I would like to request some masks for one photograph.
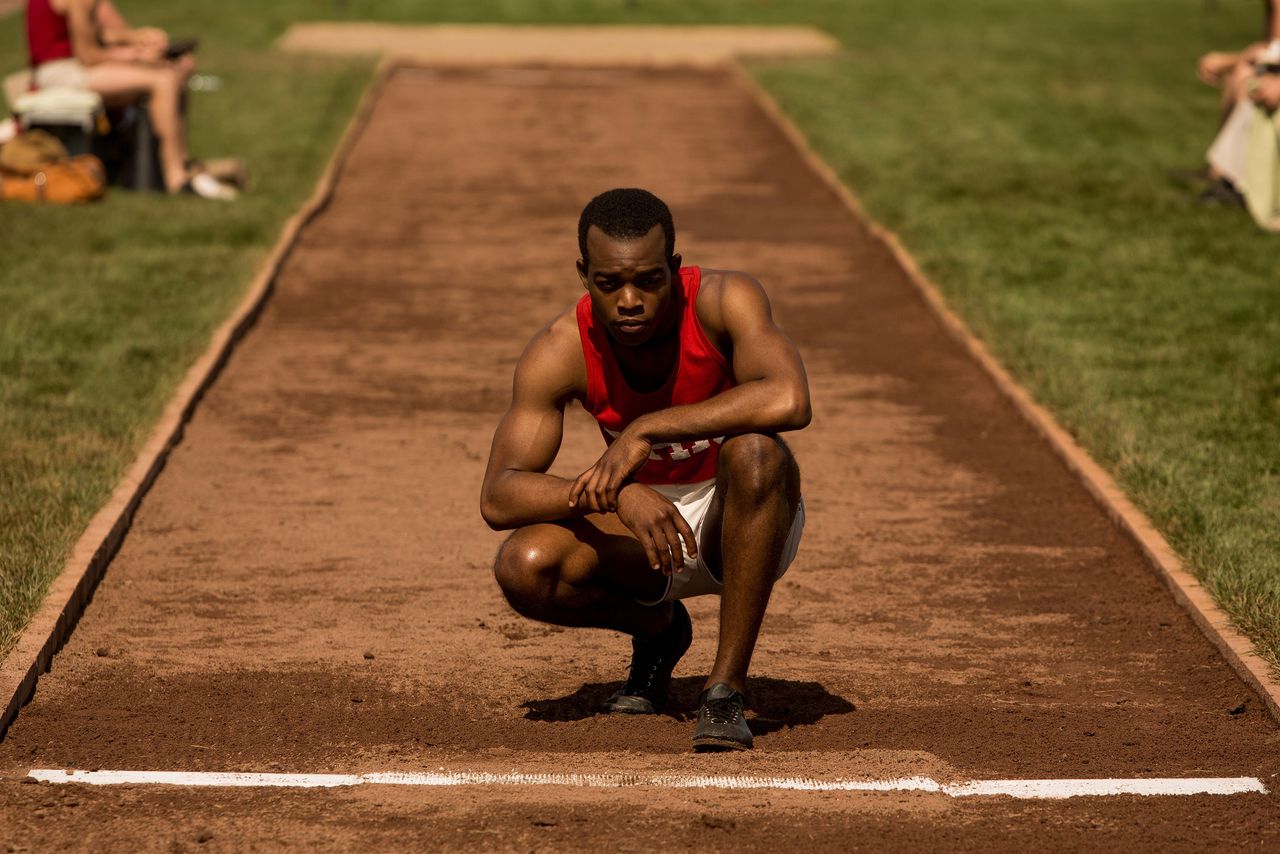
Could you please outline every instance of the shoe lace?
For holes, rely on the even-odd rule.
[[[742,707],[739,701],[733,696],[705,700],[705,706],[708,719],[714,724],[735,724],[742,713]]]
[[[658,654],[653,656],[637,656],[633,659],[625,687],[630,693],[646,690],[652,687],[658,671],[662,665],[664,658]]]
[[[667,638],[657,641],[649,641],[635,647],[626,682],[623,690],[629,694],[638,694],[654,689],[659,672],[666,667],[668,660],[676,656],[676,652],[670,647],[669,636],[672,629],[667,629]]]

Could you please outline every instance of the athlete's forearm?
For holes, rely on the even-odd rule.
[[[508,470],[494,477],[493,482],[484,488],[481,501],[481,513],[487,524],[495,530],[512,529],[540,522],[555,521],[581,515],[581,511],[576,510],[568,504],[572,481],[546,473]]]
[[[651,443],[707,439],[750,432],[775,433],[801,429],[811,421],[810,398],[805,383],[779,379],[763,379],[743,383],[705,401],[657,411],[637,418],[627,429],[634,435]]]

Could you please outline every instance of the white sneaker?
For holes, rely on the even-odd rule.
[[[238,192],[235,188],[221,182],[209,174],[201,172],[192,175],[187,184],[191,191],[202,198],[229,201],[235,200],[238,196]]]

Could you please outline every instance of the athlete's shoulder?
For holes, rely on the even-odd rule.
[[[586,381],[586,369],[578,327],[575,304],[559,314],[532,337],[520,358],[516,374],[517,383],[526,382],[557,398],[574,397],[585,393]]]
[[[699,320],[707,332],[727,335],[726,310],[752,310],[761,305],[767,313],[768,303],[763,286],[755,277],[743,271],[702,268],[696,307]]]
[[[713,293],[717,299],[721,298],[726,294],[740,292],[744,290],[763,292],[763,287],[757,278],[743,271],[706,268],[700,268],[700,284],[699,293]]]

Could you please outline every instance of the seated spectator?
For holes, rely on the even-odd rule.
[[[1201,80],[1222,90],[1219,134],[1206,156],[1209,163],[1205,176],[1211,181],[1200,197],[1205,201],[1229,203],[1248,207],[1258,223],[1269,228],[1279,210],[1271,185],[1278,169],[1274,122],[1280,82],[1280,0],[1264,0],[1267,14],[1266,41],[1255,43],[1236,53],[1210,52],[1200,58],[1197,71]]]
[[[1223,93],[1221,117],[1224,122],[1236,104],[1240,89],[1247,79],[1255,74],[1259,66],[1274,63],[1280,64],[1280,0],[1264,0],[1266,11],[1266,33],[1264,41],[1251,44],[1238,52],[1208,52],[1199,59],[1197,71],[1199,77],[1203,82],[1221,89]]]
[[[1245,79],[1238,84],[1234,106],[1207,155],[1212,175],[1220,188],[1228,188],[1249,211],[1259,226],[1269,230],[1280,231],[1280,107],[1280,73],[1261,72]]]
[[[100,93],[108,107],[132,102],[142,95],[149,96],[149,117],[158,141],[165,188],[171,193],[190,191],[209,198],[233,198],[236,192],[205,173],[190,170],[185,111],[187,84],[196,67],[189,52],[173,58],[166,57],[169,40],[165,32],[156,28],[131,28],[111,0],[28,0],[26,21],[30,63],[36,88],[59,86],[88,89]]]

